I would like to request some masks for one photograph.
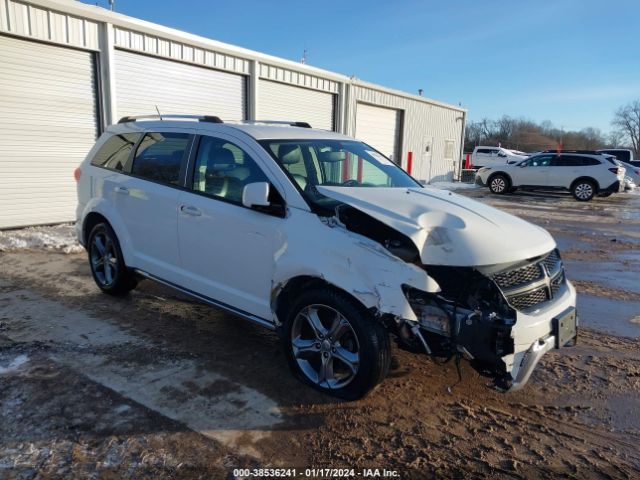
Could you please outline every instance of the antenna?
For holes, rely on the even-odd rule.
[[[300,62],[302,64],[306,64],[307,60],[307,49],[305,48],[303,52],[303,55]]]
[[[159,117],[162,122],[163,120],[163,119],[158,107],[156,103],[155,107],[158,114],[158,118]]]
[[[114,11],[114,8],[115,0],[109,0],[110,10],[113,11]]]

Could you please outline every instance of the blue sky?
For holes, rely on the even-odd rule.
[[[611,119],[616,108],[640,96],[640,0],[572,0],[496,1],[492,0],[386,1],[364,0],[311,2],[286,0],[203,1],[116,0],[116,11],[218,40],[297,61],[307,48],[309,64],[391,87],[415,93],[421,87],[428,97],[454,104],[460,103],[469,110],[469,119],[496,118],[504,114],[541,121],[548,120],[565,129],[578,129],[590,126],[609,132]],[[98,5],[107,6],[108,0],[98,0]]]

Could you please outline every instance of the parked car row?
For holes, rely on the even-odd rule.
[[[597,151],[579,150],[549,150],[532,155],[518,162],[480,168],[476,174],[476,183],[482,186],[488,186],[493,194],[505,194],[519,189],[526,190],[557,190],[570,192],[577,201],[588,201],[597,196],[607,196],[625,190],[625,175],[627,170],[623,164],[613,157]]]

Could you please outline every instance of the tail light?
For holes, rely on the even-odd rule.
[[[640,169],[635,169],[635,174],[639,176],[640,176]]]
[[[79,167],[74,170],[74,178],[76,182],[80,182],[79,181],[81,177],[81,170]]]

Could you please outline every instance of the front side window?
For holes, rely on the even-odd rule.
[[[209,136],[202,136],[198,148],[195,165],[192,188],[194,191],[203,193],[238,204],[242,204],[242,193],[245,185],[257,182],[268,182],[267,177],[253,159],[242,149],[236,145],[225,140]]]
[[[261,140],[261,144],[296,185],[310,204],[320,207],[330,207],[334,202],[320,194],[316,187],[320,186],[373,188],[377,187],[414,188],[421,186],[393,162],[364,143],[348,140]]]
[[[100,148],[91,162],[92,165],[118,171],[129,171],[130,167],[129,162],[131,152],[141,135],[137,133],[126,133],[111,136]]]
[[[553,157],[554,156],[548,155],[542,155],[540,156],[531,157],[531,158],[527,160],[527,165],[530,167],[544,167],[549,166]]]
[[[180,175],[182,163],[191,135],[184,133],[162,132],[164,133],[147,133],[139,145],[134,159],[131,173],[149,180],[160,183],[178,185],[180,184]]]

